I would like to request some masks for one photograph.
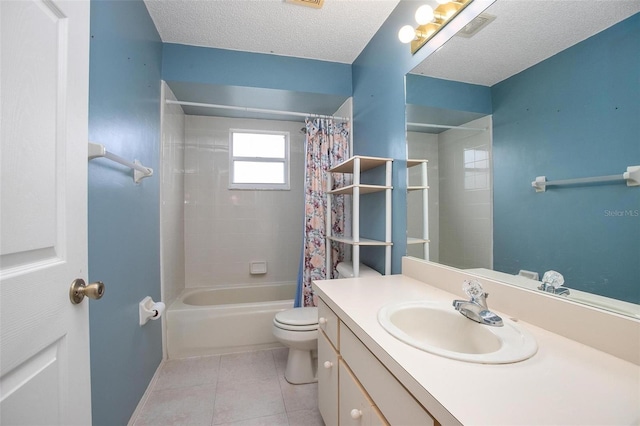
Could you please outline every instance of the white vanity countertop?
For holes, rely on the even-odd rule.
[[[491,365],[462,362],[434,355],[412,347],[398,340],[385,331],[377,322],[377,312],[383,305],[396,302],[426,300],[451,302],[459,297],[414,279],[401,275],[379,277],[318,281],[314,282],[317,293],[369,349],[402,383],[427,410],[442,424],[489,425],[640,425],[640,366],[522,321],[517,323],[533,334],[538,342],[538,352],[530,359],[513,364]],[[505,318],[512,318],[503,312],[494,311]]]

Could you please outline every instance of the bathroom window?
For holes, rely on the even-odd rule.
[[[230,134],[230,166],[229,189],[276,190],[289,190],[289,132],[248,131],[231,129]]]
[[[464,149],[464,184],[465,190],[481,190],[489,188],[490,182],[489,151],[484,146],[468,149]]]

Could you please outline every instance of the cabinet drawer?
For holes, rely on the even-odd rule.
[[[347,365],[340,358],[339,363],[340,394],[339,396],[339,422],[340,426],[359,426],[388,425],[384,419],[375,408],[373,403]]]
[[[338,318],[334,312],[319,298],[318,307],[318,319],[319,327],[326,335],[336,349],[339,350],[339,322]]]
[[[339,355],[335,350],[324,333],[321,331],[318,332],[318,366],[317,370],[318,384],[318,407],[324,421],[327,426],[334,426],[338,425],[338,388],[339,384],[338,377],[338,365]]]
[[[427,425],[431,426],[435,423],[430,415],[364,345],[342,322],[340,328],[341,355],[353,372],[359,379],[365,390],[376,403],[376,405],[390,424],[395,425]]]

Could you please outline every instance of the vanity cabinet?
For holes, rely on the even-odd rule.
[[[326,243],[326,267],[328,271],[332,269],[331,248],[331,242],[334,241],[347,244],[352,246],[352,255],[354,278],[359,276],[360,255],[359,254],[360,246],[385,246],[385,268],[384,275],[391,274],[391,250],[392,242],[391,238],[392,174],[392,159],[375,157],[359,156],[354,156],[330,169],[327,174],[327,201],[326,228],[327,232]],[[360,238],[360,196],[381,191],[385,191],[385,236],[383,240]],[[330,234],[332,227],[332,196],[350,195],[352,199],[352,236]],[[362,184],[361,179],[361,174],[366,171],[374,169],[380,167],[385,167],[384,184]],[[335,173],[352,174],[352,184],[343,187],[333,188],[333,177]]]
[[[324,302],[320,298],[319,303],[318,369],[318,387],[319,409],[326,426],[345,425],[422,425],[429,426],[434,425],[434,420],[430,415],[383,365]]]
[[[346,364],[342,358],[339,362],[339,376],[340,380],[339,397],[339,420],[338,424],[342,425],[375,426],[389,425],[388,424],[367,393]]]
[[[339,343],[338,333],[339,329],[337,316],[325,304],[320,301],[318,308],[318,320],[319,324],[318,337],[318,366],[317,370],[318,384],[318,402],[319,410],[327,426],[338,424],[339,383],[338,381],[340,356],[338,351]]]
[[[407,245],[422,245],[423,251],[422,258],[429,261],[429,243],[428,210],[428,192],[429,188],[428,184],[427,169],[428,160],[424,159],[409,159],[407,162],[408,173],[407,174],[407,191],[411,194],[416,193],[421,197],[420,204],[421,205],[420,214],[416,216],[422,222],[419,224],[411,222],[406,225],[409,230],[421,227],[422,233],[408,231],[407,240]]]

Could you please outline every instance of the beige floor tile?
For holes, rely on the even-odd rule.
[[[285,413],[277,415],[255,418],[243,421],[238,422],[221,424],[215,426],[289,426],[288,418],[286,414]]]
[[[152,391],[135,421],[134,426],[157,425],[169,426],[176,425],[210,426],[212,421],[215,397],[215,386],[205,385],[173,389],[159,390]]]
[[[236,422],[255,418],[275,415],[284,413],[285,411],[282,394],[280,388],[278,378],[274,376],[251,381],[245,380],[234,383],[230,381],[223,386],[219,384],[217,390],[214,408],[213,425]]]
[[[318,405],[318,400],[317,383],[293,385],[289,383],[281,375],[279,378],[280,385],[285,406],[287,412],[312,409],[316,409]]]
[[[271,350],[259,351],[222,355],[221,357],[218,386],[223,389],[229,384],[237,384],[243,382],[249,382],[265,378],[277,378],[277,372],[273,354]]]
[[[209,356],[207,357],[198,357],[166,361],[163,365],[154,387],[154,390],[169,389],[207,384],[216,385],[220,363],[220,356]]]
[[[179,425],[262,426],[307,426],[324,425],[317,409],[317,384],[291,385],[283,378],[289,348],[278,349],[217,356],[172,360],[164,363],[149,397],[135,421],[134,426],[152,425],[163,426]]]
[[[289,349],[285,347],[272,350],[277,371],[279,376],[283,376],[286,368],[287,361]]]
[[[289,424],[289,426],[325,426],[320,413],[317,408],[316,409],[295,411],[287,413]]]

